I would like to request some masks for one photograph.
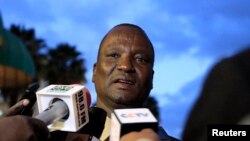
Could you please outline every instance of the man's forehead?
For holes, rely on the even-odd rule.
[[[146,34],[143,29],[135,25],[125,24],[121,25],[119,25],[111,29],[106,35],[101,42],[100,47],[98,53],[98,59],[99,57],[101,52],[105,50],[104,48],[109,48],[121,46],[132,46],[136,47],[136,50],[143,49],[141,50],[149,51],[152,55],[153,61],[154,59],[154,51],[153,46],[151,42]]]
[[[134,34],[139,34],[143,35],[145,34],[144,31],[143,31],[139,28],[132,26],[125,25],[121,26],[118,26],[113,28],[107,35],[108,36],[114,36],[118,34],[124,35],[129,34],[127,35]]]
[[[127,26],[120,26],[112,29],[106,36],[103,42],[103,44],[104,46],[111,43],[124,43],[137,42],[141,42],[143,44],[150,44],[150,43],[149,39],[148,39],[146,34],[140,29],[135,27]]]

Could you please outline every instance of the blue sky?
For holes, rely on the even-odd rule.
[[[45,39],[49,46],[55,46],[60,43],[65,42],[76,46],[78,51],[82,52],[82,56],[86,61],[86,66],[88,70],[86,75],[88,80],[86,87],[90,89],[93,101],[95,100],[95,92],[91,81],[92,71],[92,66],[96,59],[97,49],[102,38],[109,29],[120,23],[132,23],[141,26],[146,32],[150,38],[155,48],[156,58],[155,66],[154,87],[151,94],[158,100],[161,112],[161,119],[160,123],[170,135],[180,138],[187,115],[199,93],[204,79],[207,73],[214,63],[223,57],[229,56],[240,50],[250,43],[249,36],[250,38],[250,1],[246,0],[179,0],[120,0],[118,1],[110,0],[23,0],[0,0],[0,7],[5,28],[9,28],[10,24],[17,24],[29,28],[34,28],[38,38]]]

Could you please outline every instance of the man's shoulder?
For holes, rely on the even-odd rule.
[[[158,134],[159,136],[161,141],[180,141],[180,140],[167,134],[167,132],[160,126],[158,130]]]

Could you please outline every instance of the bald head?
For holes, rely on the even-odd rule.
[[[153,62],[154,64],[154,49],[152,44],[147,35],[143,29],[136,25],[127,23],[124,23],[122,24],[117,25],[114,27],[105,35],[100,44],[98,52],[98,56],[97,60],[99,60],[100,52],[101,49],[105,44],[108,38],[109,42],[111,42],[115,40],[115,42],[118,42],[122,40],[125,40],[125,36],[129,38],[126,38],[128,45],[133,42],[134,38],[136,38],[138,36],[142,36],[144,38],[144,42],[142,42],[142,45],[145,44],[151,48]],[[115,37],[115,38],[112,37],[116,36]]]

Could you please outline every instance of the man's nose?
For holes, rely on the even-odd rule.
[[[122,57],[124,58],[120,58],[120,60],[118,62],[117,66],[118,70],[124,71],[127,72],[131,72],[135,71],[132,61],[132,60],[127,57]]]

